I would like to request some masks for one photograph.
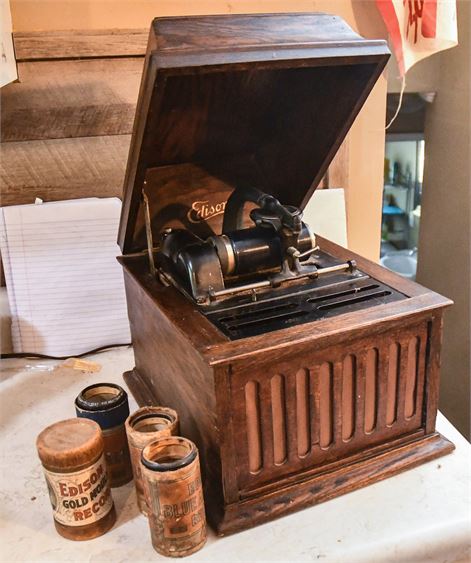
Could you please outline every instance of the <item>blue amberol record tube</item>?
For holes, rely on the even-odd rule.
[[[141,466],[141,457],[143,448],[150,443],[160,438],[172,435],[177,435],[179,426],[177,413],[173,409],[157,406],[146,406],[139,409],[127,418],[126,423],[126,429],[131,460],[138,503],[140,511],[147,516],[149,511],[148,510],[145,498]]]
[[[118,385],[111,383],[98,383],[89,386],[82,390],[75,400],[75,407],[77,416],[95,421],[101,428],[103,434],[105,457],[108,469],[111,487],[118,487],[127,483],[132,479],[132,470],[125,426],[125,422],[129,414],[128,396],[124,389]]]
[[[153,546],[158,553],[170,557],[180,557],[192,554],[203,547],[207,538],[205,512],[198,451],[193,442],[181,437],[172,436],[158,439],[144,447],[141,458],[146,500],[149,512],[148,517]]]

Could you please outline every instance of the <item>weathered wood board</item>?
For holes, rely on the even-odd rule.
[[[18,64],[19,81],[6,86],[2,91],[1,120],[1,142],[126,134],[131,133],[143,62],[142,58],[103,59],[26,62]]]
[[[20,80],[2,89],[1,119],[1,150],[2,154],[0,204],[5,205],[31,203],[36,196],[48,201],[93,196],[121,196],[123,180],[143,64],[148,32],[142,29],[125,30],[99,30],[16,33],[14,37]],[[348,187],[348,138],[338,152],[320,187]]]
[[[40,32],[20,32],[14,33],[15,52],[17,61],[55,59],[72,59],[97,57],[101,58],[108,57],[143,56],[147,47],[148,29],[108,29],[104,30],[73,30]]]
[[[33,203],[35,198],[39,197],[46,201],[70,199],[85,197],[102,197],[121,196],[124,175],[130,140],[130,135],[107,136],[39,141],[32,141],[2,144],[2,153],[0,176],[2,186],[1,205],[8,205]]]

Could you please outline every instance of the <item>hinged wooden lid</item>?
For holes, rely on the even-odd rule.
[[[146,241],[142,197],[143,188],[148,196],[154,237],[167,226],[189,228],[201,237],[219,231],[226,198],[239,185],[255,186],[278,197],[283,203],[304,207],[322,177],[386,63],[390,53],[384,40],[365,40],[350,29],[339,17],[323,14],[276,14],[157,18],[151,28],[127,168],[119,236],[119,243],[124,254],[146,249]]]

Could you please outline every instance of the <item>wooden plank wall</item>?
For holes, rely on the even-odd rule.
[[[147,39],[148,30],[122,30],[14,33],[15,49],[18,63],[19,81],[3,87],[1,94],[1,205],[32,203],[37,196],[47,201],[94,196],[100,197],[121,196],[125,169]],[[343,144],[321,187],[348,187],[348,141]]]
[[[2,205],[30,203],[38,196],[47,201],[93,196],[121,196],[123,180],[148,31],[141,30],[121,31],[23,33],[13,35],[18,64],[19,81],[2,88],[1,121],[2,165]]]

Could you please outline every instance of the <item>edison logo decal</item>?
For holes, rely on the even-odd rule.
[[[193,202],[191,208],[187,214],[187,219],[192,223],[197,223],[209,220],[214,217],[223,214],[226,206],[226,201],[221,202],[216,204],[212,204],[208,200],[204,201],[197,201]]]

